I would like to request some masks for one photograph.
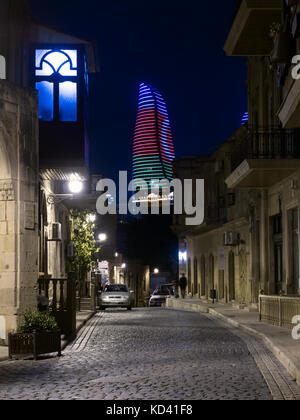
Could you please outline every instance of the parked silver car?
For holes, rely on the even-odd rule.
[[[126,285],[120,284],[115,284],[111,285],[107,285],[104,290],[100,296],[99,303],[100,310],[104,310],[108,308],[127,308],[128,310],[132,310],[133,304],[133,293],[128,289]]]
[[[163,288],[156,289],[152,295],[151,296],[149,302],[149,307],[157,307],[157,306],[161,307],[166,301],[170,296],[171,294],[169,289],[165,287],[161,287]]]

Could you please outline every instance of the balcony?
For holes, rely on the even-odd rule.
[[[281,23],[282,4],[282,0],[242,0],[239,8],[234,20],[224,48],[227,55],[230,56],[265,56],[270,54],[274,46],[272,41],[269,36],[269,29],[271,24],[275,22]]]
[[[227,188],[268,188],[283,180],[295,172],[300,169],[300,129],[289,130],[274,128],[262,129],[255,130],[249,129],[247,134],[236,142],[231,152],[231,163],[232,173],[226,180]]]

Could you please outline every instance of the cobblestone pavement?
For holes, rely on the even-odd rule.
[[[299,399],[299,388],[291,380],[279,363],[258,340],[232,327],[228,328],[219,321],[208,315],[153,308],[155,309],[137,309],[130,312],[113,310],[97,314],[80,333],[76,341],[63,352],[63,357],[35,361],[17,361],[0,363],[0,399],[33,400],[38,399],[137,400],[149,400],[254,399],[267,400],[274,399]]]

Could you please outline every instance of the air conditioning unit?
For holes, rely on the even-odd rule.
[[[49,240],[50,241],[57,242],[62,240],[62,228],[61,223],[53,223],[50,225]]]
[[[225,232],[224,237],[224,246],[235,246],[239,244],[240,242],[240,236],[238,233],[234,232]]]

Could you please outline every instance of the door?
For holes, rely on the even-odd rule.
[[[298,229],[299,225],[298,218],[298,208],[297,208],[290,211],[289,217],[290,225],[291,247],[291,261],[290,259],[291,265],[290,274],[291,280],[290,282],[291,284],[289,292],[290,294],[297,295],[299,294],[299,236]]]
[[[212,254],[209,258],[209,286],[208,295],[210,295],[210,291],[214,289],[215,289],[214,269],[215,268],[214,257]]]
[[[229,271],[229,301],[234,301],[235,299],[235,257],[233,252],[231,251],[229,254],[229,265],[228,263]]]
[[[192,292],[191,274],[191,259],[188,259],[188,293],[191,294]]]
[[[194,259],[194,295],[198,295],[198,261],[196,257]]]
[[[274,276],[275,292],[278,296],[283,289],[283,246],[282,223],[282,215],[280,214],[275,216],[274,216],[272,221],[273,223],[273,232],[274,254]]]
[[[207,293],[206,280],[206,267],[205,265],[206,263],[204,254],[201,258],[201,296],[205,296],[208,297]]]
[[[239,294],[239,300],[242,304],[246,303],[247,289],[247,258],[245,250],[244,249],[240,251],[239,258],[240,281]]]

